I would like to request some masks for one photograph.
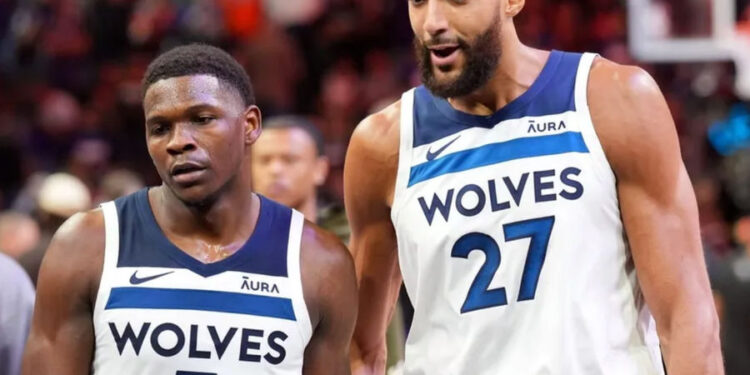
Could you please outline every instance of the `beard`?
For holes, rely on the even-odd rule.
[[[499,16],[471,45],[461,38],[457,39],[458,48],[465,56],[464,67],[456,78],[439,80],[435,75],[435,68],[432,64],[430,48],[417,38],[414,38],[414,45],[423,84],[435,95],[444,98],[465,96],[477,90],[486,84],[496,71],[501,55],[501,49],[500,32],[501,22]],[[430,41],[429,45],[434,45],[451,42],[438,37]]]

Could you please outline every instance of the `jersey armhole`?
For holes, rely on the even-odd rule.
[[[391,221],[396,227],[398,218],[403,202],[403,193],[406,191],[409,180],[409,174],[411,162],[411,155],[413,139],[415,90],[413,87],[402,95],[400,106],[399,131],[399,149],[397,173],[392,206],[391,209]]]
[[[596,166],[596,173],[599,179],[603,182],[614,186],[616,183],[616,177],[611,167],[597,135],[590,111],[588,100],[588,85],[592,66],[598,55],[593,53],[584,53],[581,58],[578,68],[575,86],[575,98],[576,112],[581,118],[582,122],[581,131],[584,138],[584,141],[589,149]]]
[[[100,205],[104,219],[105,229],[105,245],[102,270],[100,277],[99,285],[94,306],[93,319],[95,323],[98,321],[97,317],[104,310],[110,290],[110,284],[107,276],[110,270],[116,268],[119,255],[119,220],[117,210],[114,201],[110,201]]]
[[[292,210],[291,220],[289,230],[287,253],[287,264],[289,281],[297,290],[293,294],[299,298],[292,298],[294,312],[298,325],[302,343],[306,346],[312,336],[312,327],[308,308],[305,300],[303,282],[301,274],[301,241],[304,224],[304,216],[296,210]]]

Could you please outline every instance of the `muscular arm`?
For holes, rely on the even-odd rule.
[[[394,310],[401,282],[401,276],[398,264],[396,237],[390,218],[390,210],[398,160],[398,128],[399,104],[396,103],[382,112],[369,117],[359,125],[352,138],[347,154],[344,175],[345,200],[352,233],[350,243],[350,249],[354,258],[359,286],[359,314],[352,344],[352,368],[356,375],[384,374],[386,363],[386,348],[385,333]]]
[[[607,157],[616,175],[618,194],[623,221],[633,256],[639,281],[647,303],[655,318],[667,369],[669,375],[700,374],[724,374],[718,336],[718,324],[704,261],[699,231],[696,201],[692,187],[681,158],[675,126],[665,101],[655,82],[639,68],[623,66],[599,59],[592,69],[588,91],[592,117]]]
[[[92,320],[93,305],[98,282],[98,276],[101,272],[104,241],[103,219],[100,212],[95,211],[75,215],[64,224],[53,237],[40,269],[35,309],[32,325],[23,360],[23,375],[43,375],[47,374],[72,375],[88,374],[90,371],[94,347],[94,332]]]
[[[303,375],[349,375],[350,371],[348,360],[349,356],[349,346],[357,312],[356,298],[357,294],[354,266],[351,257],[346,248],[336,237],[319,229],[313,225],[308,223],[303,231],[302,260],[302,275],[305,297],[313,328],[312,337],[306,348],[304,360]]]

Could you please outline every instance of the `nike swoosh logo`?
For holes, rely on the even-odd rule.
[[[453,139],[438,149],[433,152],[429,149],[428,149],[426,157],[428,161],[432,161],[444,151],[459,138],[460,138],[460,134]]]
[[[136,285],[140,284],[165,276],[174,272],[175,271],[170,271],[163,273],[151,276],[141,278],[137,277],[137,272],[139,271],[135,271],[131,276],[129,281],[132,285]]]

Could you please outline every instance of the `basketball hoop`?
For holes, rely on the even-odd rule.
[[[725,61],[734,61],[736,66],[735,91],[738,96],[744,99],[750,99],[750,18],[744,23],[736,24],[735,0],[711,0],[704,9],[690,9],[690,14],[705,17],[702,22],[696,22],[701,25],[711,25],[705,30],[701,29],[688,36],[675,36],[672,23],[674,19],[673,9],[680,9],[691,6],[698,7],[705,5],[705,2],[688,2],[684,0],[628,0],[628,23],[629,47],[632,54],[636,59],[647,62],[671,62],[675,63]]]

